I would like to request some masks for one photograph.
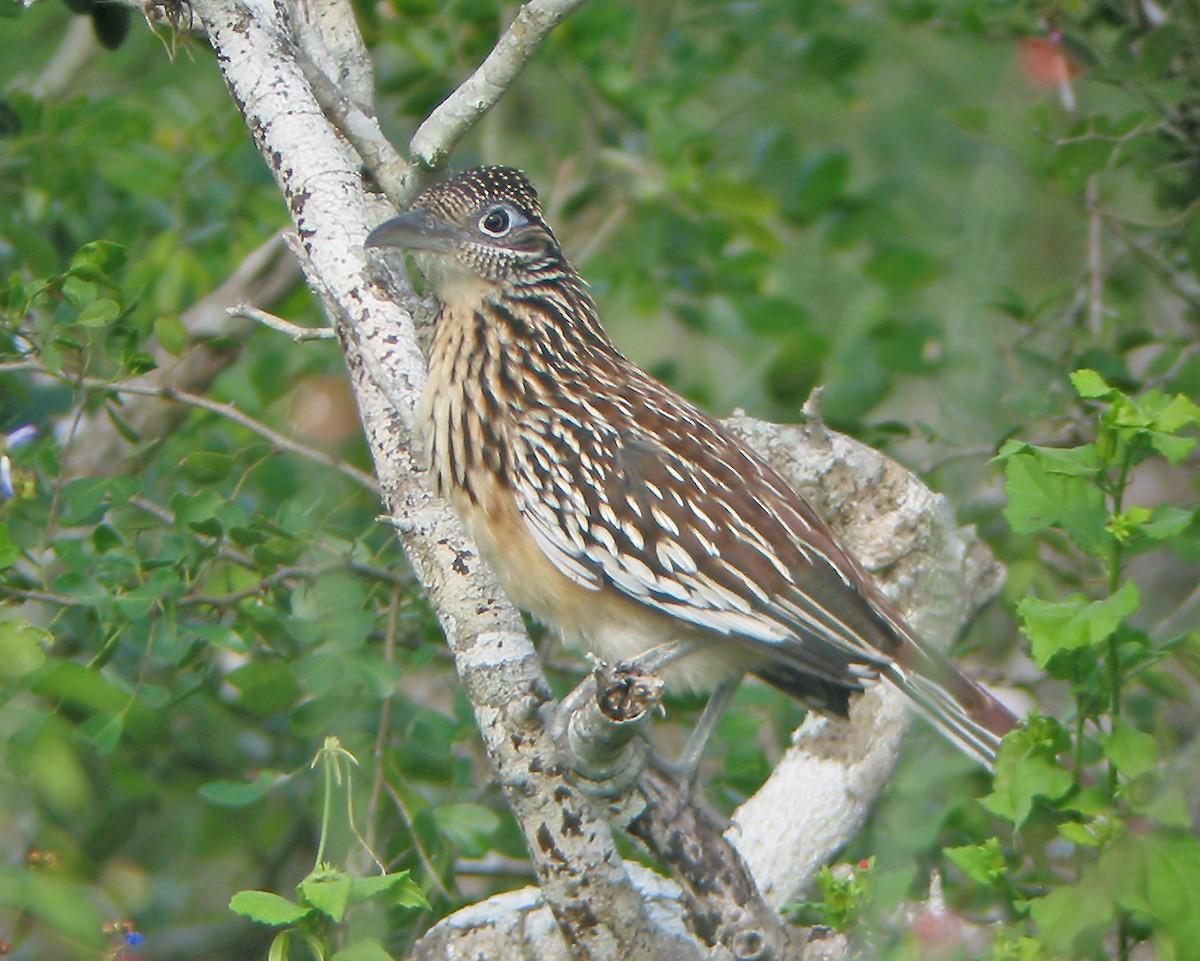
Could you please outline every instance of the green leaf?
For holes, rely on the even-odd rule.
[[[107,607],[110,597],[108,591],[92,577],[80,572],[69,571],[56,578],[52,584],[53,590],[57,593],[73,599],[84,605],[100,608]]]
[[[1085,847],[1097,847],[1104,841],[1093,829],[1091,824],[1071,821],[1059,825],[1059,832],[1061,836],[1073,844]]]
[[[268,715],[289,705],[299,696],[300,690],[289,664],[279,660],[256,660],[235,669],[227,675],[228,683],[242,692],[242,706],[260,715]]]
[[[990,117],[990,111],[979,107],[961,106],[952,108],[944,108],[938,111],[943,116],[952,123],[959,127],[965,134],[977,139],[983,139],[988,132]]]
[[[229,903],[230,909],[236,913],[266,925],[287,925],[296,923],[310,914],[309,909],[271,892],[251,890],[245,890],[234,894]]]
[[[1002,513],[1015,533],[1033,533],[1055,525],[1062,528],[1080,548],[1095,556],[1100,556],[1107,550],[1111,540],[1105,529],[1109,521],[1103,493],[1089,478],[1067,475],[1056,471],[1034,454],[1022,454],[1010,458],[1006,464],[1005,492],[1008,502]]]
[[[998,840],[993,837],[980,844],[957,847],[945,848],[944,853],[963,873],[967,878],[981,885],[992,886],[1004,877],[1007,872],[1007,864]]]
[[[163,719],[160,713],[151,710],[134,695],[111,682],[100,671],[72,661],[62,661],[48,665],[45,671],[35,676],[30,685],[33,692],[46,697],[60,699],[89,713],[125,713],[125,730],[138,739],[158,735],[163,730]]]
[[[103,554],[115,547],[121,546],[123,542],[119,534],[107,524],[99,524],[92,531],[92,542],[97,554]]]
[[[1107,399],[1113,395],[1113,390],[1096,371],[1089,369],[1081,369],[1070,374],[1070,380],[1077,393],[1081,398],[1090,399]]]
[[[179,356],[187,345],[188,339],[188,331],[177,315],[161,315],[155,318],[153,327],[155,337],[165,350],[173,356]]]
[[[1115,919],[1115,906],[1102,880],[1093,869],[1077,884],[1064,884],[1043,897],[1029,902],[1030,915],[1037,925],[1044,943],[1055,952],[1073,956],[1078,942],[1086,934],[1095,936]]]
[[[1062,602],[1049,602],[1034,598],[1025,598],[1018,605],[1018,613],[1022,621],[1022,627],[1031,644],[1031,652],[1038,666],[1044,668],[1055,655],[1061,652],[1097,645],[1107,640],[1124,620],[1138,609],[1140,597],[1136,584],[1129,580],[1112,596],[1103,600],[1091,602],[1081,595],[1075,595]]]
[[[29,675],[41,667],[45,660],[45,650],[53,641],[52,635],[45,629],[21,622],[3,619],[0,623],[0,676],[14,678]]]
[[[1159,431],[1150,431],[1149,436],[1151,445],[1165,458],[1172,464],[1179,464],[1189,455],[1196,445],[1196,439],[1179,437]]]
[[[12,566],[20,557],[20,549],[12,540],[6,524],[0,522],[0,570],[4,570]]]
[[[1112,731],[1101,738],[1105,754],[1121,773],[1132,779],[1154,770],[1157,764],[1157,742],[1152,735],[1138,730],[1122,720],[1118,719],[1113,722]]]
[[[1050,474],[1092,479],[1096,477],[1102,465],[1098,450],[1094,444],[1086,444],[1071,448],[1057,448],[1035,447],[1026,448],[1034,455],[1041,466]]]
[[[79,725],[78,730],[79,735],[94,745],[102,756],[110,754],[118,746],[124,727],[124,712],[112,712],[97,714],[87,719]]]
[[[303,900],[336,922],[341,922],[344,917],[352,887],[352,878],[342,871],[323,870],[314,873],[300,883],[297,888],[298,892]]]
[[[251,646],[244,636],[233,628],[218,624],[191,623],[186,625],[187,629],[201,638],[207,643],[239,654],[243,654],[250,650]]]
[[[256,562],[265,568],[296,563],[308,548],[307,544],[298,538],[282,536],[271,538],[254,548],[253,555]]]
[[[186,456],[182,461],[180,466],[188,477],[201,484],[212,484],[221,481],[228,475],[234,464],[233,458],[226,454],[208,451],[197,451]]]
[[[432,818],[440,833],[457,846],[466,856],[478,856],[486,853],[490,846],[491,837],[500,825],[499,817],[490,809],[474,803],[450,803],[433,808]]]
[[[1128,835],[1102,856],[1096,869],[1110,879],[1116,900],[1121,906],[1150,918],[1156,939],[1163,938],[1170,944],[1176,961],[1200,959],[1200,840],[1186,831],[1159,830],[1140,836]]]
[[[332,961],[394,961],[393,957],[384,949],[380,942],[374,939],[361,939],[340,950],[333,956]]]
[[[61,956],[58,949],[36,951],[38,956],[100,958],[103,954],[96,937],[104,920],[110,918],[111,914],[102,914],[93,884],[78,883],[61,876],[69,872],[63,870],[25,869],[6,864],[0,871],[0,904],[4,905],[6,914],[19,910],[23,916],[61,937],[65,935],[77,943],[81,951],[63,950]],[[19,949],[12,954],[17,957],[29,953]]]
[[[109,507],[110,479],[103,477],[84,477],[68,481],[61,489],[61,498],[63,506],[62,523],[67,526],[91,526],[100,520]]]
[[[72,269],[84,266],[94,266],[108,276],[125,264],[126,256],[124,248],[119,244],[103,240],[96,240],[83,245],[75,254],[72,261]]]
[[[832,151],[821,155],[801,165],[794,180],[786,192],[783,205],[785,215],[804,224],[834,209],[844,194],[849,183],[850,171],[850,158],[844,151]],[[793,312],[790,308],[783,316],[787,316]]]
[[[172,568],[159,568],[143,583],[115,599],[114,606],[125,617],[136,620],[147,616],[152,609],[166,599],[182,593],[184,585],[180,574]]]
[[[1010,821],[1019,829],[1032,810],[1034,799],[1040,796],[1052,801],[1062,798],[1073,786],[1073,777],[1058,761],[1038,753],[1027,756],[1025,744],[1005,740],[997,757],[992,793],[979,801],[989,811]]]
[[[1153,426],[1157,430],[1169,433],[1174,433],[1190,426],[1200,426],[1200,406],[1183,395],[1176,395],[1153,416]]]
[[[1152,540],[1159,541],[1173,538],[1184,532],[1196,518],[1196,512],[1175,507],[1171,505],[1160,505],[1151,512],[1150,518],[1138,526],[1138,531]]]
[[[864,272],[882,286],[897,290],[913,290],[924,286],[935,280],[941,270],[936,262],[919,249],[907,246],[887,245],[876,250],[864,266]]]
[[[385,904],[425,909],[430,907],[428,900],[408,870],[363,878],[353,877],[349,903],[356,904],[369,900],[379,900]]]
[[[252,782],[237,782],[225,780],[212,781],[200,786],[197,791],[200,796],[211,803],[226,807],[241,807],[254,803],[260,799],[286,776],[274,771],[263,771]]]
[[[1068,191],[1079,191],[1083,190],[1089,178],[1107,166],[1115,148],[1114,144],[1108,140],[1095,137],[1085,137],[1061,142],[1052,161],[1054,173]]]
[[[268,953],[268,961],[288,961],[290,948],[291,934],[290,929],[285,929],[276,934],[271,943]]]
[[[86,305],[80,312],[78,318],[78,323],[87,327],[104,327],[109,325],[120,317],[122,310],[121,306],[113,300],[103,298],[99,298]]]

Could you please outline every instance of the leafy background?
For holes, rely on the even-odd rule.
[[[1184,785],[1194,780],[1197,543],[1194,422],[1186,408],[1166,427],[1142,406],[1132,427],[1125,398],[1199,396],[1200,13],[1187,2],[650,2],[587,4],[552,36],[514,88],[455,154],[454,166],[503,161],[532,174],[564,246],[590,280],[614,337],[633,358],[710,409],[793,421],[814,385],[831,424],[884,447],[946,493],[1009,567],[1006,593],[963,644],[974,665],[1029,692],[1030,703],[1062,721],[1014,750],[1007,805],[968,801],[989,788],[980,775],[924,731],[849,862],[875,858],[857,881],[829,874],[809,911],[872,932],[874,950],[921,950],[891,912],[901,896],[922,896],[936,864],[957,911],[1011,921],[991,951],[997,958],[1122,953],[1146,939],[1163,959],[1198,956],[1185,921],[1194,905],[1147,906],[1145,892],[1101,889],[1086,865],[1119,863],[1139,830],[1183,880],[1199,878]],[[308,764],[331,734],[358,759],[349,787],[359,835],[392,871],[410,869],[432,907],[378,901],[350,913],[351,936],[374,935],[396,956],[437,915],[525,879],[520,841],[484,771],[469,711],[424,603],[362,480],[282,447],[260,424],[370,471],[335,348],[258,328],[221,338],[190,328],[190,310],[286,221],[285,210],[230,101],[206,45],[134,22],[117,50],[86,49],[76,71],[57,72],[90,28],[86,18],[48,0],[28,9],[0,0],[0,277],[0,431],[8,433],[12,493],[0,507],[0,843],[0,936],[18,957],[261,958],[269,937],[227,909],[238,889],[289,892],[309,871],[320,838],[334,861],[369,874],[370,860],[347,819],[322,820],[322,779]],[[387,0],[357,7],[377,67],[381,115],[396,144],[479,62],[514,11],[486,0]],[[763,778],[800,711],[750,684],[722,725],[708,775],[714,799],[728,809]],[[183,402],[147,433],[122,416],[132,398],[112,385],[200,345],[214,360],[204,396],[250,416],[250,424]],[[1027,604],[1105,601],[1129,583],[1141,590],[1094,643],[1060,653]],[[1106,799],[1085,805],[1044,772],[1064,739],[1082,760],[1115,770]],[[1071,516],[1038,516],[1031,492],[1064,483],[1055,451],[1095,446],[1074,459],[1078,484],[1054,495]],[[300,324],[322,323],[315,301],[297,284],[265,306]],[[1026,928],[1027,900],[1060,889],[1062,915],[1089,920],[1056,935],[1045,913]],[[82,475],[72,460],[102,432],[121,436],[121,455]],[[580,666],[549,643],[544,649],[565,689]],[[1117,825],[1089,846],[1069,824],[1096,825]],[[1120,720],[1145,740],[1097,741]],[[1177,458],[1151,443],[1157,434],[1180,440]],[[1081,389],[1067,374],[1083,367],[1098,375]],[[863,911],[830,912],[839,897]]]

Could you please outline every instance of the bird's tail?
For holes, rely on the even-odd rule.
[[[938,652],[929,651],[910,635],[903,638],[903,647],[896,659],[881,670],[881,675],[911,698],[920,710],[959,748],[992,769],[1001,739],[1019,724],[1017,717],[996,698],[966,676]]]

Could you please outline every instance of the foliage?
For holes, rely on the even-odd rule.
[[[1040,713],[1005,749],[994,786],[944,749],[922,744],[848,858],[874,859],[866,885],[829,871],[815,919],[878,933],[873,944],[920,952],[896,930],[896,904],[926,892],[931,868],[941,867],[953,911],[1005,920],[990,949],[994,958],[1094,957],[1150,939],[1161,959],[1193,957],[1197,855],[1185,787],[1196,779],[1186,747],[1197,723],[1194,591],[1200,540],[1194,480],[1200,249],[1200,23],[1193,5],[1021,0],[693,3],[590,4],[566,21],[453,162],[514,162],[534,175],[564,245],[590,279],[614,336],[631,355],[709,407],[791,419],[812,386],[824,383],[828,418],[910,461],[943,488],[1008,565],[1006,597],[972,636],[984,655],[1010,652],[1019,626],[1031,658],[1015,666]],[[51,78],[69,14],[64,6],[2,4],[0,132],[0,730],[6,743],[0,798],[6,866],[0,873],[0,937],[26,956],[93,959],[141,948],[157,959],[286,955],[397,956],[431,917],[379,890],[338,922],[340,894],[363,880],[358,830],[392,877],[409,871],[437,915],[513,882],[522,844],[483,769],[469,711],[411,576],[376,511],[361,440],[304,412],[315,397],[354,423],[335,347],[258,330],[216,337],[189,311],[287,219],[203,43],[184,41],[176,57],[138,21],[119,51],[92,56],[75,77]],[[358,4],[379,75],[382,113],[399,143],[488,50],[508,11],[481,0]],[[711,782],[726,807],[756,787],[799,716],[795,704],[748,684],[719,728]],[[342,784],[351,821],[312,804],[307,761],[330,735],[363,760],[364,776]],[[195,398],[138,395],[141,377],[202,352],[209,366]],[[267,307],[299,323],[320,323],[318,306],[298,287]],[[114,446],[106,469],[80,474],[76,455],[104,439]],[[697,707],[681,697],[660,730]]]
[[[1158,958],[1200,958],[1200,843],[1193,832],[1187,780],[1163,765],[1181,734],[1164,723],[1170,705],[1191,701],[1191,693],[1174,682],[1182,669],[1196,671],[1200,637],[1195,631],[1145,631],[1135,626],[1141,600],[1136,582],[1129,575],[1130,556],[1167,546],[1192,555],[1200,544],[1198,513],[1163,503],[1152,509],[1127,503],[1140,471],[1182,462],[1195,450],[1200,408],[1188,398],[1151,389],[1132,396],[1106,383],[1094,370],[1080,369],[1069,378],[1082,403],[1094,410],[1095,440],[1072,447],[1048,447],[1010,439],[996,459],[1005,466],[1006,520],[1015,533],[1057,532],[1094,567],[1096,590],[1051,601],[1029,595],[1016,606],[1032,660],[1049,678],[1067,684],[1072,700],[1062,720],[1034,712],[1002,745],[990,791],[978,805],[1004,824],[1003,832],[978,842],[945,848],[944,855],[968,883],[991,894],[1013,924],[992,941],[992,959],[1128,958],[1137,942],[1152,941]],[[855,916],[867,913],[880,882],[861,884],[855,871],[841,874],[825,869],[815,916],[843,928],[849,903]]]
[[[1133,397],[1109,385],[1094,370],[1072,373],[1071,382],[1084,403],[1098,408],[1094,441],[1067,449],[1009,442],[998,456],[1006,465],[1007,520],[1018,533],[1058,527],[1077,549],[1089,555],[1100,573],[1098,597],[1074,595],[1061,602],[1026,597],[1017,608],[1034,660],[1050,677],[1068,683],[1074,704],[1066,725],[1038,716],[1007,739],[997,763],[994,790],[980,803],[1011,825],[1012,847],[1028,845],[1034,855],[1005,871],[991,842],[985,861],[959,856],[957,863],[975,883],[1005,886],[1011,909],[1032,919],[1048,956],[1099,955],[1114,925],[1116,955],[1128,958],[1133,942],[1152,938],[1159,958],[1200,958],[1200,902],[1200,843],[1192,833],[1184,786],[1159,766],[1173,739],[1162,728],[1162,712],[1171,699],[1170,678],[1199,653],[1197,634],[1147,633],[1133,625],[1141,602],[1137,585],[1128,575],[1128,557],[1166,542],[1185,550],[1197,546],[1196,514],[1171,505],[1129,506],[1127,499],[1138,472],[1160,459],[1177,465],[1190,455],[1197,442],[1185,434],[1200,424],[1200,408],[1188,398],[1151,389]],[[1054,853],[1054,833],[1072,854],[1068,863]]]
[[[854,932],[859,926],[866,906],[871,903],[874,895],[872,872],[874,865],[872,860],[866,859],[853,866],[843,864],[835,867],[824,866],[817,876],[816,885],[820,899],[795,905],[790,912],[794,921],[799,924],[824,926],[841,931]]]
[[[331,736],[309,766],[321,768],[324,776],[324,804],[315,866],[297,886],[298,903],[266,891],[240,891],[231,898],[230,909],[263,925],[283,928],[272,940],[268,953],[269,961],[287,961],[293,940],[304,944],[318,961],[387,961],[391,957],[377,938],[359,938],[339,948],[335,943],[336,930],[346,921],[349,908],[365,904],[387,907],[394,905],[412,908],[428,908],[430,903],[406,871],[358,877],[334,867],[322,858],[332,826],[332,810],[335,791],[344,786],[347,804],[347,825],[375,863],[381,867],[377,858],[354,826],[350,766],[358,761]]]

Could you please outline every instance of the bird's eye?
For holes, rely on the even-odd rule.
[[[493,237],[503,237],[512,227],[512,218],[508,210],[500,206],[491,208],[483,214],[478,224],[481,231]]]

